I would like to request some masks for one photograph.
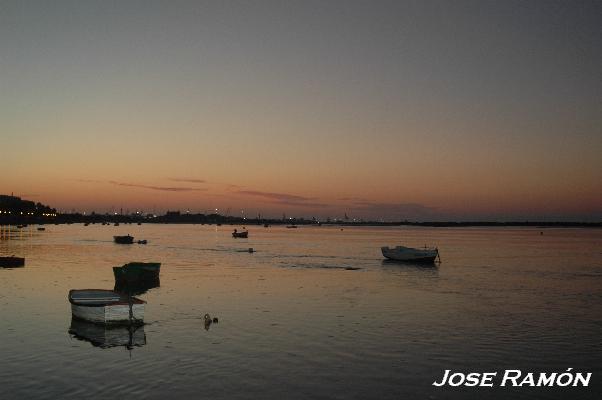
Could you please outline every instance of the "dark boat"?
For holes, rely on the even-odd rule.
[[[154,277],[151,273],[142,280],[135,281],[117,280],[116,279],[113,291],[117,292],[132,296],[136,296],[141,295],[145,293],[151,289],[160,287],[160,282],[159,273],[156,273]]]
[[[38,227],[37,230],[40,231],[45,231],[45,228],[43,227]]]
[[[143,240],[139,240],[138,239],[137,244],[143,244],[145,245],[149,242],[145,239]]]
[[[384,257],[390,260],[417,263],[433,263],[439,255],[438,248],[429,247],[419,248],[413,248],[401,246],[397,246],[392,248],[385,246],[380,248]]]
[[[286,228],[291,229],[295,229],[298,227],[295,225],[289,225],[287,226],[286,227]]]
[[[235,238],[248,238],[248,231],[245,231],[239,232],[235,229],[233,233],[232,231],[232,237]]]
[[[148,282],[153,283],[158,281],[161,263],[131,262],[120,267],[113,267],[113,270],[116,283],[125,284],[124,286],[128,284],[134,284],[142,282]]]
[[[114,242],[118,244],[133,244],[134,238],[135,237],[131,236],[129,234],[125,236],[114,236]]]
[[[10,256],[3,256],[5,257],[0,257],[0,267],[9,267],[7,268],[16,267],[20,267],[24,266],[25,262],[25,258]]]

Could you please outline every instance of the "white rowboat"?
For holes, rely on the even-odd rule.
[[[146,302],[134,297],[128,297],[119,293],[110,290],[96,289],[84,289],[82,290],[71,290],[69,293],[69,302],[71,303],[72,315],[77,318],[96,323],[105,324],[130,324],[128,323],[140,324],[143,322],[144,314],[144,310]]]

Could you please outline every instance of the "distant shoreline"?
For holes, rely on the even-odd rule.
[[[58,214],[52,217],[36,216],[0,216],[0,225],[51,224],[71,224],[75,223],[104,224],[185,224],[214,225],[273,226],[326,226],[349,227],[393,227],[398,226],[421,227],[539,227],[543,228],[556,227],[563,227],[602,228],[602,222],[520,221],[499,222],[493,221],[426,221],[422,222],[406,221],[387,222],[373,221],[354,222],[350,221],[319,221],[300,219],[290,219],[284,221],[280,219],[247,219],[215,215],[189,214],[149,217],[121,215],[108,215]]]
[[[498,221],[426,221],[419,222],[406,220],[385,222],[381,221],[369,221],[348,219],[332,219],[328,218],[324,220],[300,218],[287,218],[277,219],[263,218],[259,215],[255,218],[236,217],[218,214],[182,213],[178,211],[169,211],[162,215],[135,213],[106,213],[102,214],[94,213],[60,213],[55,209],[40,203],[22,199],[12,195],[0,195],[0,225],[55,224],[86,223],[90,224],[103,223],[107,224],[122,223],[203,224],[255,225],[322,226],[408,226],[431,227],[580,227],[597,228],[602,227],[602,221],[596,222],[562,221],[531,221],[527,220],[502,222]]]

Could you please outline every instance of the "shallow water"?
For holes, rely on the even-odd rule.
[[[142,396],[146,398],[289,399],[509,398],[600,398],[602,347],[602,229],[353,227],[342,230],[337,227],[249,227],[250,239],[231,239],[232,226],[184,225],[140,225],[103,226],[47,225],[42,233],[34,228],[0,227],[0,254],[26,257],[25,268],[0,269],[0,376],[2,399],[62,399]],[[127,348],[128,330],[106,332],[98,327],[73,326],[67,294],[70,289],[96,288],[113,289],[114,282],[111,267],[131,261],[161,261],[161,285],[138,297],[147,301],[145,326],[132,334],[132,349]],[[594,374],[589,388],[437,388],[430,385],[448,369],[467,372],[488,372],[512,369],[535,372],[562,372],[569,368]],[[443,262],[434,268],[382,261],[379,247],[398,244],[412,246],[437,245]],[[111,236],[128,234],[150,241],[148,245],[116,245]],[[206,330],[202,319],[206,312],[220,319]]]

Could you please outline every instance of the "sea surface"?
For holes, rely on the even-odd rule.
[[[47,225],[44,232],[35,228],[0,227],[0,254],[26,257],[25,268],[0,269],[0,399],[318,399],[583,398],[600,399],[602,391],[602,229],[534,228],[301,227],[297,228],[248,226],[249,239],[233,239],[230,233],[237,226],[152,224],[111,226]],[[108,330],[72,319],[67,295],[70,289],[96,288],[114,289],[113,267],[132,261],[161,261],[160,285],[138,296],[147,302],[145,325],[132,333],[125,329]],[[497,372],[501,375],[505,369],[519,369],[525,372],[563,372],[568,370],[594,373],[589,387],[548,387],[438,388],[431,385],[447,369],[464,372]],[[431,267],[383,261],[380,246],[401,244],[414,247],[431,245],[439,247],[442,262]],[[147,245],[119,245],[112,242],[112,235],[127,235],[149,240]],[[204,314],[220,321],[205,327]]]

